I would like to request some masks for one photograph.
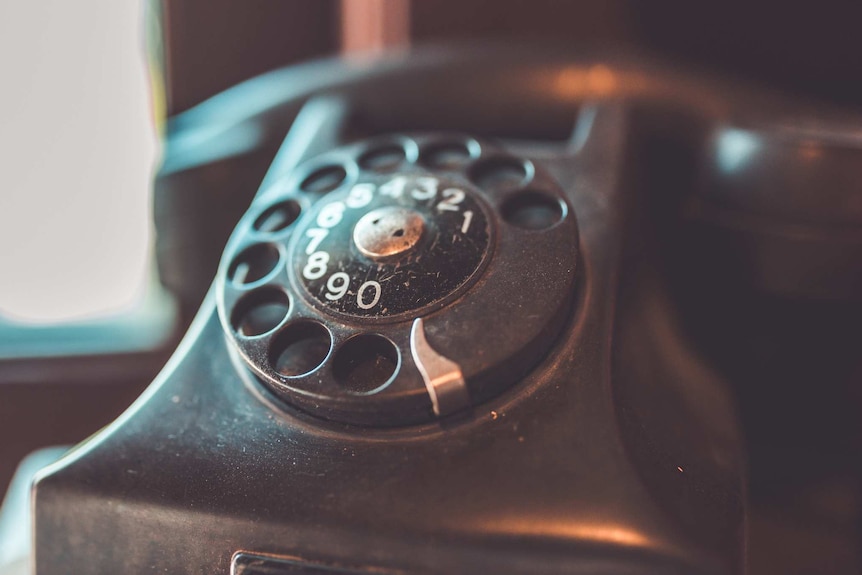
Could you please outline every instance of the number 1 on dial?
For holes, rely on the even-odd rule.
[[[473,216],[473,212],[470,210],[468,210],[463,213],[463,222],[461,228],[461,233],[466,234],[470,227],[472,220]]]

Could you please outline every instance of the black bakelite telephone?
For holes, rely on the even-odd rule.
[[[193,250],[194,237],[182,217],[232,230],[208,293],[180,347],[157,380],[121,418],[39,476],[34,491],[36,573],[215,573],[251,575],[305,573],[744,573],[748,497],[746,446],[736,405],[758,389],[779,393],[782,383],[746,369],[746,341],[768,329],[764,309],[781,318],[823,303],[856,312],[862,292],[862,203],[859,198],[862,118],[622,56],[582,58],[543,49],[487,47],[419,51],[375,61],[329,61],[268,74],[224,93],[171,121],[157,192],[156,218],[167,201],[186,203],[159,231],[163,277],[192,290],[194,281],[175,281],[224,245]]]

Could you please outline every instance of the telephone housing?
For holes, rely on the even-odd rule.
[[[803,435],[781,412],[769,413],[764,398],[798,402],[819,390],[799,380],[815,361],[838,356],[820,387],[835,396],[854,367],[841,331],[858,318],[862,291],[862,205],[858,188],[859,116],[621,54],[584,57],[542,48],[485,47],[418,50],[372,62],[331,60],[271,73],[233,88],[172,120],[155,194],[162,279],[191,303],[208,291],[181,345],[156,381],[122,417],[38,476],[34,492],[36,573],[130,573],[744,573],[751,501],[774,476],[749,474],[747,460],[770,454],[776,475],[796,469],[798,452],[757,429],[760,420]],[[417,271],[455,279],[396,294],[383,284],[398,270]],[[413,239],[399,245],[356,231],[370,209]],[[298,358],[280,364],[272,349],[299,342]],[[182,213],[206,213],[203,231],[182,221]],[[757,353],[762,339],[776,342],[771,364]],[[465,197],[454,219],[453,189]],[[247,320],[249,309],[267,305],[272,309]],[[261,286],[248,307],[241,299]],[[322,260],[338,265],[317,274]],[[801,348],[808,358],[782,355]]]

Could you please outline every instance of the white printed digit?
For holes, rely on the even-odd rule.
[[[403,193],[407,180],[405,176],[399,176],[387,182],[379,187],[379,194],[386,195],[395,198],[399,198]]]
[[[466,234],[470,227],[472,220],[473,216],[473,212],[470,210],[468,210],[463,213],[463,222],[461,228],[461,233]]]
[[[436,178],[428,177],[421,177],[416,179],[416,186],[411,192],[411,196],[418,201],[428,200],[434,198],[437,194],[438,182]]]
[[[338,201],[326,205],[321,210],[317,217],[316,223],[323,228],[331,228],[338,224],[342,219],[345,208],[345,203]]]
[[[330,276],[326,284],[327,290],[331,293],[326,293],[325,296],[329,301],[336,301],[342,298],[348,291],[350,281],[350,277],[344,272],[336,272]]]
[[[367,281],[361,285],[357,293],[357,305],[362,309],[369,309],[374,307],[379,301],[381,294],[381,285],[375,281]],[[373,289],[375,294],[369,303],[365,303],[364,295],[366,290]]]
[[[375,187],[373,184],[367,183],[360,183],[362,184],[357,184],[352,187],[345,202],[348,208],[360,208],[369,204],[372,200]]]
[[[328,253],[323,251],[319,251],[311,254],[306,265],[303,269],[303,277],[309,280],[316,280],[326,274],[328,261],[330,257]]]
[[[306,231],[306,236],[312,238],[305,250],[306,255],[310,255],[315,252],[322,241],[328,234],[328,230],[319,228],[311,228]]]
[[[455,188],[447,188],[442,193],[443,198],[437,206],[438,211],[457,211],[461,208],[457,207],[465,198],[465,191]]]

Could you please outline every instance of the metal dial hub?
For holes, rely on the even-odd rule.
[[[374,210],[368,213],[359,220],[354,229],[353,236],[353,242],[363,255],[376,260],[381,260],[403,254],[414,248],[421,238],[425,227],[424,221],[421,215],[415,211],[406,208],[391,206]]]

